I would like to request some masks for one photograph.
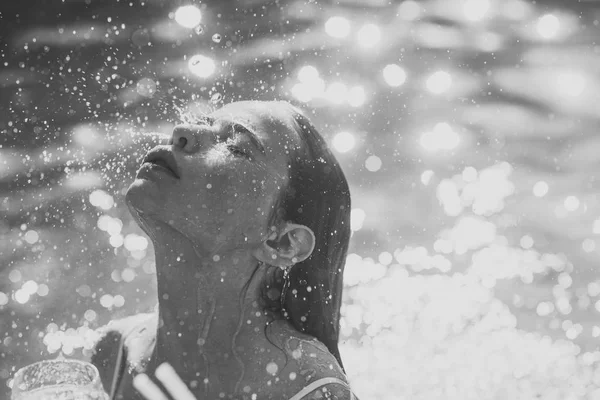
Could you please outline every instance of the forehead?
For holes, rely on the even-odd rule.
[[[249,125],[261,139],[270,141],[277,140],[289,146],[299,146],[301,142],[293,116],[293,109],[285,103],[275,102],[244,101],[227,104],[210,115],[215,118],[224,118],[228,119]]]

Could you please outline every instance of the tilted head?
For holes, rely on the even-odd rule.
[[[149,152],[127,194],[127,201],[145,231],[152,237],[166,223],[191,240],[203,254],[223,254],[241,249],[250,250],[256,260],[283,268],[291,267],[288,278],[289,284],[283,304],[287,316],[296,328],[321,340],[341,363],[337,346],[342,286],[342,276],[350,233],[350,195],[346,179],[337,161],[316,129],[298,109],[285,102],[232,102],[207,116],[199,118],[198,123],[177,126],[168,145],[158,146]]]

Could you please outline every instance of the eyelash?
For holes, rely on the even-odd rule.
[[[229,143],[226,146],[229,151],[235,156],[242,157],[250,158],[250,155],[245,151],[239,147],[233,144]]]
[[[233,139],[232,140],[231,138],[227,140],[226,148],[235,156],[240,157],[251,158],[251,155],[247,152],[241,148],[235,145]],[[239,124],[233,124],[232,126],[232,130],[235,134],[236,131],[243,130],[247,130],[245,127]]]
[[[248,132],[248,129],[244,126],[240,124],[236,123],[235,122],[232,126],[232,130],[234,133],[239,131]]]

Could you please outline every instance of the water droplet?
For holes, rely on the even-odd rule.
[[[301,357],[302,353],[301,349],[296,349],[292,351],[292,357],[297,360],[298,359]]]
[[[220,43],[222,39],[222,36],[219,34],[217,33],[212,36],[212,38],[213,42],[218,43]]]
[[[217,92],[211,96],[211,101],[214,105],[215,104],[221,101],[223,97],[222,94]]]
[[[266,371],[270,374],[272,375],[276,375],[278,371],[278,365],[274,362],[269,362],[266,367]]]

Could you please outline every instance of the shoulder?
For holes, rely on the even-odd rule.
[[[338,362],[322,342],[311,336],[297,331],[286,321],[278,321],[271,329],[272,337],[286,354],[287,362],[279,375],[280,381],[287,387],[286,394],[290,400],[298,400],[327,399],[350,400],[354,398],[346,377]]]
[[[324,344],[314,337],[296,330],[288,321],[282,320],[277,320],[270,325],[269,338],[274,341],[277,346],[287,354],[288,358],[288,363],[305,371],[307,375],[307,379],[311,379],[312,376],[329,377],[334,377],[345,381],[345,375],[340,365]]]
[[[98,369],[104,387],[108,392],[113,385],[113,379],[116,375],[119,381],[132,370],[142,371],[154,347],[155,335],[159,317],[154,313],[143,313],[113,321],[97,330],[101,337],[94,346],[91,361]]]
[[[288,400],[321,400],[325,399],[332,400],[358,400],[354,395],[348,384],[342,381],[330,378],[323,378],[313,382],[313,383],[306,386],[292,397]]]
[[[342,400],[357,400],[353,393],[351,388],[345,377],[335,377],[328,373],[322,373],[314,375],[311,379],[306,380],[304,375],[297,377],[298,383],[289,385],[289,390],[286,390],[286,398],[290,400],[315,400],[319,399]]]

